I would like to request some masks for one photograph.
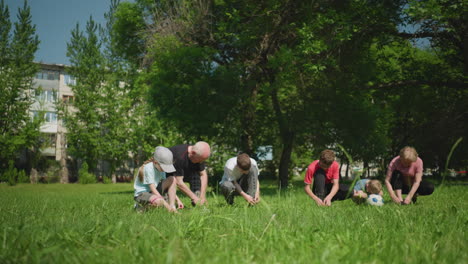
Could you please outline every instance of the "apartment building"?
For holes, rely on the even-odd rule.
[[[44,134],[46,139],[45,146],[41,151],[43,155],[50,159],[59,161],[61,170],[60,174],[61,182],[69,182],[63,178],[69,179],[74,177],[75,181],[81,161],[71,162],[66,152],[66,140],[65,135],[67,131],[63,120],[59,119],[55,103],[60,101],[72,106],[75,98],[70,85],[76,85],[76,79],[67,73],[67,65],[55,64],[38,63],[40,69],[36,75],[33,84],[35,101],[30,109],[31,116],[43,114],[45,121],[40,128],[40,132]],[[127,162],[112,175],[113,182],[120,181],[127,181],[131,180],[132,171],[134,166],[130,158],[127,165]],[[95,174],[101,178],[105,175],[109,175],[110,166],[107,162],[100,160]],[[63,173],[64,168],[67,168],[67,173]]]
[[[76,82],[76,80],[66,72],[66,66],[61,64],[51,64],[39,63],[40,70],[36,75],[34,81],[34,89],[35,101],[30,110],[32,116],[40,114],[44,114],[45,121],[39,130],[46,135],[45,147],[42,151],[43,155],[55,160],[59,161],[66,152],[65,151],[66,143],[65,145],[64,135],[66,132],[63,121],[58,118],[56,106],[56,101],[61,100],[69,104],[73,103],[74,96],[70,86]]]

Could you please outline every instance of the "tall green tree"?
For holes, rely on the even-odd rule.
[[[40,119],[34,120],[30,117],[29,109],[33,102],[33,79],[38,70],[37,65],[33,62],[35,53],[38,49],[39,41],[36,31],[36,27],[32,24],[30,8],[25,0],[23,7],[18,10],[17,20],[14,24],[14,29],[11,33],[11,26],[9,10],[3,0],[1,0],[0,5],[0,114],[0,171],[6,168],[9,160],[14,160],[18,154],[19,150],[32,146],[37,140],[39,136],[39,131]]]
[[[106,65],[100,49],[102,44],[98,34],[98,26],[91,17],[86,25],[85,31],[81,32],[78,23],[71,33],[71,39],[67,46],[67,56],[70,58],[71,66],[67,71],[77,79],[76,85],[72,86],[75,97],[73,108],[65,108],[65,112],[62,115],[66,121],[65,125],[67,128],[67,141],[69,144],[69,152],[74,156],[87,162],[91,170],[96,169],[100,154],[99,144],[100,142],[102,125],[100,121],[100,100],[102,96],[106,96],[102,92],[102,88],[105,82]]]
[[[312,146],[317,150],[340,142],[357,159],[369,163],[391,155],[400,144],[412,144],[419,137],[400,138],[397,132],[402,130],[400,123],[409,123],[400,116],[402,104],[410,104],[419,113],[418,120],[427,120],[426,127],[430,127],[430,118],[423,113],[427,106],[435,100],[454,100],[457,119],[466,115],[462,103],[465,94],[461,68],[447,56],[434,62],[417,47],[411,46],[407,39],[423,35],[400,33],[402,24],[417,19],[417,13],[424,11],[424,2],[437,5],[436,1],[233,1],[140,1],[126,5],[145,21],[147,30],[142,42],[133,41],[134,47],[128,46],[129,51],[144,48],[143,64],[145,68],[140,80],[152,93],[153,104],[160,118],[173,123],[185,134],[211,138],[252,154],[258,145],[272,142],[278,150],[280,187],[287,187],[292,161],[295,147]],[[462,36],[458,24],[462,13],[460,7],[450,5],[457,10],[457,16],[442,12],[438,24],[443,31],[446,21],[456,18],[457,40]],[[437,95],[442,89],[430,90],[434,86],[449,87],[454,83],[456,88],[446,96]],[[433,29],[430,33],[440,38],[447,35]],[[144,28],[127,17],[125,21],[139,28]],[[453,54],[454,50],[438,48],[446,54]],[[388,68],[382,67],[390,57],[392,65]],[[459,132],[464,129],[462,123],[458,122]],[[418,12],[408,12],[414,6]],[[452,110],[446,110],[440,119]],[[439,9],[435,8],[430,12],[437,13]],[[124,32],[122,39],[131,32]]]
[[[132,156],[137,166],[146,160],[156,145],[174,144],[172,139],[178,135],[163,127],[149,107],[147,86],[138,84],[137,78],[141,61],[134,51],[130,57],[126,52],[128,46],[122,46],[121,40],[116,32],[127,28],[116,22],[121,15],[117,7],[120,1],[112,1],[109,12],[105,14],[106,24],[103,28],[90,18],[83,32],[78,26],[72,31],[67,54],[72,65],[67,71],[76,78],[77,83],[71,87],[76,97],[72,106],[62,104],[59,108],[66,122],[69,151],[72,156],[88,163],[90,172],[103,173],[99,165],[108,164],[111,175]]]
[[[403,13],[404,22],[407,26],[404,31],[394,34],[387,32],[391,41],[385,45],[373,48],[372,55],[376,61],[371,88],[373,89],[374,99],[391,112],[390,127],[389,131],[392,142],[387,159],[391,158],[402,147],[406,145],[412,145],[416,147],[422,156],[427,167],[442,167],[451,147],[457,139],[467,134],[468,130],[466,123],[468,110],[466,102],[468,98],[467,65],[467,54],[466,44],[468,40],[467,36],[466,5],[463,1],[451,0],[435,1],[408,1],[404,8]],[[463,142],[455,153],[454,166],[466,167],[468,152],[468,144]]]
[[[340,118],[333,118],[334,113],[339,113],[335,100],[364,83],[357,75],[347,74],[350,67],[346,63],[362,49],[368,48],[373,38],[378,36],[383,28],[395,28],[400,8],[398,3],[377,3],[370,1],[341,3],[325,1],[304,2],[296,1],[225,1],[219,2],[201,1],[196,3],[181,1],[165,1],[155,7],[158,11],[152,18],[152,28],[147,56],[152,63],[148,76],[155,98],[161,99],[157,108],[163,117],[178,120],[180,127],[199,125],[193,131],[207,134],[210,123],[216,129],[237,125],[236,131],[241,141],[236,146],[250,154],[263,139],[279,138],[280,145],[275,146],[282,150],[279,164],[280,186],[287,187],[291,158],[295,144],[311,143],[321,145],[336,142],[336,135],[332,132]],[[376,124],[374,116],[362,121]],[[363,16],[368,10],[372,16]],[[226,76],[219,73],[233,73]],[[214,81],[219,85],[209,85]],[[342,59],[347,55],[348,61]]]

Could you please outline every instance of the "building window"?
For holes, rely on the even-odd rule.
[[[35,93],[36,100],[40,102],[56,102],[57,98],[57,92],[52,90],[36,90]]]
[[[76,85],[76,81],[75,77],[68,74],[65,74],[64,77],[64,81],[66,85]]]
[[[33,120],[37,120],[39,117],[39,112],[37,111],[31,111],[32,113],[32,118]]]
[[[63,95],[63,102],[66,104],[73,104],[74,100],[74,96],[68,95]]]
[[[41,113],[43,113],[43,115],[45,123],[53,124],[57,124],[57,113],[55,112],[49,112],[35,111],[31,111],[32,113],[32,118],[33,120],[39,118]]]
[[[57,114],[54,112],[46,112],[45,115],[45,122],[47,123],[56,124],[57,122]]]
[[[38,79],[47,80],[59,80],[59,77],[60,75],[58,71],[48,70],[41,70],[36,74],[36,78]]]

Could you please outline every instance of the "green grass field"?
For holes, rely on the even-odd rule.
[[[382,207],[359,206],[350,201],[334,202],[331,208],[318,208],[306,195],[300,186],[280,195],[273,186],[262,185],[263,202],[255,207],[248,207],[239,196],[234,206],[226,206],[223,197],[210,194],[208,206],[193,208],[184,196],[184,202],[188,208],[175,215],[158,209],[142,214],[133,211],[132,184],[62,185],[58,184],[20,185],[11,187],[0,183],[0,263],[241,263],[468,263],[468,216],[468,186],[449,186],[437,189],[433,195],[419,198],[417,205],[399,206],[389,203]]]

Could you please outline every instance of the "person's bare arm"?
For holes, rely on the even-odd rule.
[[[162,196],[157,190],[155,184],[149,184],[150,189],[152,194],[158,196],[158,197],[162,197]]]
[[[176,183],[179,189],[191,199],[195,204],[199,203],[199,199],[188,187],[183,181],[183,176],[175,176],[176,178]]]
[[[410,204],[412,199],[412,198],[418,189],[422,180],[422,172],[417,172],[419,173],[416,173],[414,182],[410,191],[403,202],[405,204]]]
[[[249,204],[254,205],[255,203],[254,198],[252,197],[248,194],[243,191],[241,187],[237,182],[238,181],[232,181],[232,182],[234,185],[236,190]]]
[[[256,192],[254,198],[254,200],[257,204],[260,200],[260,185],[258,179],[257,181]]]
[[[172,212],[176,211],[175,208],[171,207],[164,199],[161,194],[157,191],[155,184],[150,184],[149,186],[152,194],[157,197],[152,205],[153,206],[164,206],[168,211]]]
[[[311,186],[313,182],[313,180],[311,184],[305,184],[304,189],[307,195],[315,201],[317,205],[321,206],[325,205],[321,199],[313,193],[312,188],[311,190]]]
[[[176,194],[175,199],[177,204],[177,208],[179,209],[183,209],[185,207],[184,205],[178,196]]]
[[[201,182],[200,199],[200,204],[204,204],[207,202],[206,199],[206,194],[208,182],[208,176],[206,170],[202,170],[204,171],[199,172]]]
[[[391,174],[387,174],[385,181],[385,184],[389,193],[390,196],[393,201],[398,204],[402,204],[400,203],[402,202],[395,193],[392,186],[390,181],[392,176]]]
[[[339,189],[339,179],[333,179],[333,184],[332,188],[330,192],[325,198],[323,201],[325,205],[330,206],[331,206],[331,201],[338,191]]]

